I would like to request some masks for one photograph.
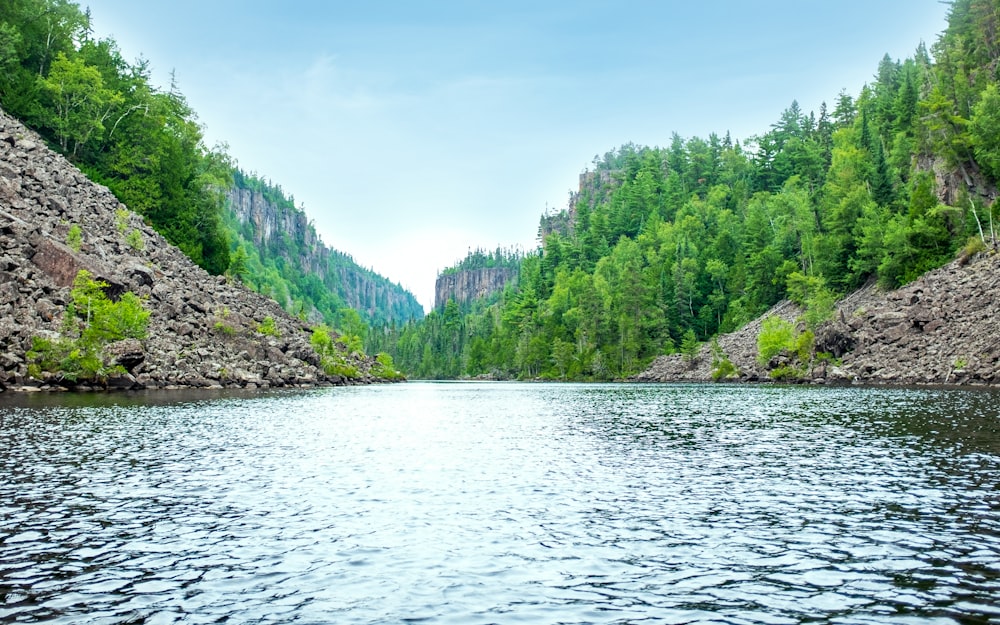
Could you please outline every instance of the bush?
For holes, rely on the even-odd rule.
[[[257,333],[267,336],[280,337],[280,332],[273,317],[267,315],[263,320],[256,328]]]
[[[371,371],[372,375],[378,378],[389,380],[401,380],[406,378],[401,372],[396,369],[392,358],[390,354],[383,352],[376,355],[376,362]]]
[[[357,379],[362,376],[356,366],[348,362],[342,351],[338,348],[330,334],[330,329],[322,325],[314,328],[310,341],[314,350],[320,357],[320,367],[326,374],[331,376],[335,375],[351,379]]]
[[[144,241],[141,232],[138,230],[132,229],[126,236],[126,242],[133,250],[140,251],[144,248]]]
[[[757,341],[758,347],[758,362],[763,365],[767,365],[774,357],[784,352],[791,353],[796,351],[796,330],[793,324],[775,316],[771,316],[764,319]]]
[[[734,377],[738,377],[739,371],[724,352],[718,342],[717,338],[713,337],[711,345],[712,361],[712,377],[713,381],[718,381],[728,379]]]
[[[121,366],[110,367],[102,360],[101,351],[106,344],[128,338],[142,339],[146,337],[150,313],[144,307],[139,297],[130,292],[125,293],[117,302],[110,300],[104,290],[109,285],[93,279],[89,272],[82,270],[76,276],[63,322],[62,336],[52,339],[35,336],[32,340],[32,348],[26,354],[31,375],[38,377],[46,371],[73,382],[85,379],[98,379],[116,372],[125,372]]]
[[[67,246],[71,248],[75,252],[79,252],[82,247],[82,228],[77,224],[72,224],[68,230],[66,240]]]

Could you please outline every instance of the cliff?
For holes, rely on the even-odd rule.
[[[816,350],[830,353],[838,360],[815,365],[807,378],[814,383],[919,385],[933,384],[1000,385],[1000,316],[995,314],[1000,306],[1000,254],[992,251],[967,259],[956,260],[899,289],[883,292],[872,286],[860,290],[839,302],[833,320],[821,325],[816,331]],[[740,372],[739,379],[746,381],[769,380],[768,371],[756,361],[757,343],[762,317],[738,331],[718,337],[718,344]],[[711,381],[712,357],[709,346],[705,345],[690,364],[677,354],[656,358],[649,369],[636,377],[637,381]],[[802,312],[789,302],[783,302],[765,316],[776,315],[794,322]]]
[[[0,389],[31,390],[73,386],[73,382],[49,373],[30,375],[28,353],[35,337],[56,338],[61,332],[74,278],[84,269],[109,285],[104,290],[113,300],[128,291],[137,294],[150,314],[148,336],[144,341],[130,339],[111,346],[101,356],[124,367],[126,371],[85,385],[124,388],[227,387],[259,388],[372,381],[373,360],[348,354],[343,357],[360,375],[353,380],[323,372],[319,355],[311,347],[309,329],[269,299],[221,276],[213,277],[191,261],[116,199],[107,188],[93,183],[63,157],[46,148],[42,139],[0,110]]]
[[[453,299],[460,304],[464,304],[500,291],[510,282],[516,279],[518,272],[517,267],[509,267],[500,266],[466,269],[461,269],[452,273],[438,275],[435,286],[435,308],[439,308],[445,305],[449,299]]]
[[[289,277],[292,281],[300,281],[306,276],[315,276],[327,290],[339,299],[339,305],[356,309],[368,323],[401,323],[424,316],[422,308],[413,295],[400,286],[369,270],[361,268],[348,256],[325,245],[303,211],[297,209],[275,189],[267,187],[254,189],[239,185],[240,177],[237,184],[227,191],[228,205],[239,225],[239,233],[256,247],[263,260],[282,258],[285,271],[297,274]],[[280,302],[289,309],[293,302]],[[326,311],[319,311],[321,318]]]

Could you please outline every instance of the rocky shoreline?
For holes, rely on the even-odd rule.
[[[815,364],[801,381],[814,384],[1000,386],[1000,263],[1000,255],[991,250],[971,258],[958,259],[901,288],[886,292],[870,285],[839,301],[833,319],[821,325],[816,332],[816,351],[831,353],[833,359]],[[769,368],[757,362],[757,339],[763,319],[772,314],[796,323],[803,311],[786,300],[757,320],[735,332],[718,337],[718,345],[739,371],[731,381],[755,382],[770,381]],[[707,343],[691,362],[677,354],[658,357],[646,371],[632,378],[636,381],[651,382],[712,381],[713,356]]]
[[[43,139],[0,110],[0,391],[216,388],[266,388],[369,383],[383,381],[371,373],[376,362],[365,355],[344,354],[345,360],[360,376],[349,378],[325,373],[310,343],[311,328],[283,311],[277,303],[222,276],[210,276],[119,202],[107,188],[92,182],[64,158],[47,148]],[[111,296],[128,291],[138,294],[151,314],[147,339],[119,341],[108,346],[105,356],[128,371],[78,385],[50,374],[30,376],[26,355],[35,336],[57,337],[74,278],[82,268],[108,284]]]

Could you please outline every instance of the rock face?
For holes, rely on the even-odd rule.
[[[339,295],[346,305],[359,311],[370,320],[400,324],[423,317],[423,310],[413,295],[398,285],[372,272],[359,267],[350,256],[327,247],[319,237],[303,211],[278,206],[266,199],[262,192],[233,186],[227,193],[228,204],[240,222],[250,228],[254,244],[260,249],[275,250],[304,273],[318,276],[326,288]],[[293,254],[285,247],[285,240],[293,242],[297,252]]]
[[[338,376],[329,376],[317,367],[319,360],[309,343],[309,329],[273,301],[204,271],[131,212],[118,212],[125,209],[107,188],[93,183],[65,159],[46,148],[43,140],[0,110],[0,390],[30,390],[49,387],[45,380],[29,378],[26,357],[34,336],[55,336],[59,331],[73,279],[82,268],[111,285],[106,290],[113,299],[128,290],[140,296],[151,313],[147,340],[109,344],[105,352],[129,372],[105,383],[114,388],[211,387],[266,387],[347,383]],[[120,216],[127,215],[127,230],[141,233],[142,246],[127,243]],[[266,317],[274,318],[278,336],[257,331]],[[358,357],[351,363],[363,372],[371,370],[372,360]],[[80,239],[70,245],[69,231],[78,226]]]
[[[487,267],[483,268],[461,270],[450,274],[441,275],[437,278],[435,286],[435,308],[439,308],[445,305],[449,299],[453,299],[460,304],[484,297],[502,290],[508,283],[518,277],[516,268],[500,267]]]
[[[914,385],[923,384],[1000,385],[1000,257],[995,251],[966,260],[957,260],[897,290],[882,292],[871,286],[858,291],[839,302],[833,320],[821,325],[816,332],[816,350],[829,352],[840,361],[815,367],[808,377],[815,383]],[[719,345],[740,372],[740,380],[768,380],[768,372],[755,361],[761,319],[736,332],[719,337]],[[711,379],[712,359],[708,346],[704,346],[698,358],[688,364],[678,355],[662,356],[635,379],[641,381],[705,381]],[[787,301],[768,312],[794,322],[802,312]]]

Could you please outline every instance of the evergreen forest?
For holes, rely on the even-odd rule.
[[[611,380],[638,374],[658,355],[688,350],[718,334],[735,330],[786,297],[822,314],[837,297],[875,280],[882,289],[899,286],[955,258],[996,247],[1000,218],[994,202],[1000,167],[1000,0],[956,0],[950,4],[947,28],[929,49],[922,43],[904,60],[882,57],[870,82],[855,95],[842,91],[816,111],[805,112],[794,100],[767,129],[741,143],[727,134],[685,138],[673,133],[665,148],[627,144],[594,159],[564,213],[542,218],[540,248],[519,259],[519,279],[495,297],[463,305],[450,300],[420,321],[371,333],[372,349],[389,352],[402,370],[418,378],[455,378]]]

